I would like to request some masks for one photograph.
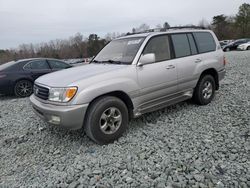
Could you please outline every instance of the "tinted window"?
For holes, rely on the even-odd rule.
[[[175,52],[175,54],[176,58],[183,57],[190,55],[191,55],[191,52],[188,39],[186,34],[173,34],[175,35],[171,35],[172,39]]]
[[[198,48],[200,53],[210,52],[211,51],[215,51],[216,47],[216,45],[212,35],[210,33],[206,32],[195,32],[194,34],[193,32]]]
[[[144,50],[143,54],[154,53],[156,58],[156,62],[162,61],[166,60],[171,59],[170,51],[169,42],[168,36],[164,35],[166,36],[160,36],[154,37],[149,41]]]
[[[187,34],[190,46],[191,50],[191,52],[193,55],[198,53],[197,50],[195,42],[193,37],[192,34]]]
[[[46,61],[47,60],[36,60],[38,61],[34,61],[29,63],[24,66],[25,69],[41,70],[44,69],[50,69]]]
[[[51,68],[54,69],[63,69],[71,67],[67,64],[63,62],[54,60],[48,60],[49,63]]]

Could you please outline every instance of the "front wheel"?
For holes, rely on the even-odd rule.
[[[109,96],[105,96],[107,97],[102,97],[93,102],[90,106],[88,111],[86,115],[86,120],[85,122],[84,129],[87,135],[94,141],[99,144],[105,144],[113,142],[113,141],[118,139],[123,134],[127,127],[129,118],[128,115],[128,110],[124,102],[119,99],[115,97]]]
[[[18,81],[15,85],[14,90],[15,95],[18,97],[26,97],[30,96],[33,92],[33,85],[31,81],[27,80],[22,80]]]
[[[209,75],[204,75],[206,76],[201,77],[195,89],[193,98],[196,103],[200,105],[205,105],[211,102],[214,97],[215,93],[215,81],[213,76]]]
[[[248,45],[247,50],[250,50],[250,46],[249,47]]]

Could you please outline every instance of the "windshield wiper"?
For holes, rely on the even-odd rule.
[[[127,65],[131,63],[127,62],[125,62],[114,60],[110,60],[112,59],[103,61],[104,63],[117,64],[127,64]]]
[[[94,62],[92,63],[103,63],[116,64],[131,64],[128,62],[124,62],[113,60],[109,59],[111,60],[97,61],[99,60],[94,60],[90,63]]]
[[[89,63],[102,63],[102,61],[94,60],[93,60]]]
[[[109,59],[111,60],[102,61],[104,62],[114,64],[122,64],[122,62],[121,61],[117,61],[113,60]]]

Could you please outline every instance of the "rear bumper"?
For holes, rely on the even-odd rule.
[[[220,71],[219,70],[218,75],[219,81],[220,81],[225,78],[226,70],[224,69]]]
[[[86,111],[87,111],[88,104],[78,105],[63,106],[59,106],[51,104],[46,104],[41,102],[36,99],[34,95],[33,94],[30,98],[31,103],[34,111],[39,117],[50,124],[61,126],[69,129],[74,130],[82,128]]]

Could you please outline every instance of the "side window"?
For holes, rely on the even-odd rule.
[[[63,62],[54,60],[48,60],[49,63],[51,68],[54,69],[63,69],[71,67],[67,64]]]
[[[167,35],[162,35],[164,36],[157,36],[152,38],[147,44],[143,52],[143,54],[154,53],[155,53],[156,61],[157,62],[158,62],[171,59],[171,55],[170,51],[169,40]]]
[[[46,61],[47,60],[36,60],[38,61],[34,61],[29,63],[24,66],[24,69],[40,70],[43,70],[50,69]]]
[[[191,52],[189,43],[188,39],[187,34],[174,34],[170,36],[172,37],[172,39],[175,52],[176,59],[177,58],[183,57],[191,55]]]
[[[26,63],[28,64],[25,64],[23,68],[27,70],[33,69],[31,67],[31,63]]]
[[[198,53],[197,50],[197,48],[193,37],[192,34],[187,34],[190,46],[192,55],[194,55]]]
[[[195,32],[193,33],[198,47],[198,49],[200,53],[204,53],[212,51],[215,51],[216,50],[216,46],[213,36],[208,32]]]

